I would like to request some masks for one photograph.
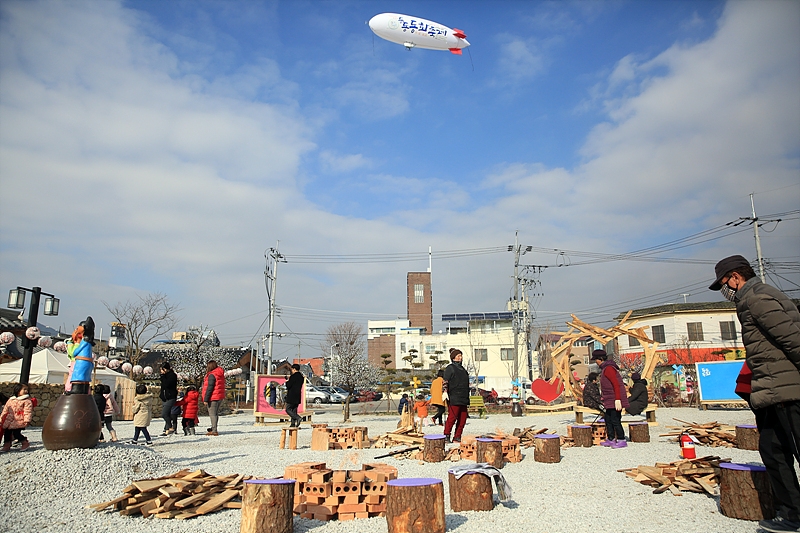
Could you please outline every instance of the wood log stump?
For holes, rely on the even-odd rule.
[[[443,483],[440,479],[426,478],[405,478],[387,481],[386,510],[386,516],[388,528],[388,533],[445,533],[445,516]]]
[[[568,426],[576,446],[583,447],[591,447],[593,443],[592,429],[591,426],[579,425]]]
[[[357,442],[362,442],[368,440],[368,427],[354,427],[353,429],[355,433],[355,438]]]
[[[629,428],[630,438],[631,442],[642,443],[650,443],[650,425],[646,422],[639,422],[637,423],[630,423]]]
[[[534,459],[536,462],[551,463],[556,463],[560,462],[560,437],[557,435],[536,435],[534,439]]]
[[[736,444],[739,449],[750,450],[759,450],[759,432],[757,426],[753,425],[739,425],[735,427],[736,437]]]
[[[505,461],[502,448],[502,441],[497,439],[492,439],[478,438],[476,446],[476,463],[487,463],[498,469],[502,469],[504,465]]]
[[[440,462],[444,460],[445,456],[445,435],[425,435],[424,439],[423,460],[426,462]]]
[[[468,511],[483,511],[494,509],[492,483],[492,478],[483,474],[469,472],[458,478],[449,470],[449,482],[450,504],[451,510],[455,512]]]
[[[731,463],[721,463],[720,498],[720,511],[723,515],[733,518],[755,521],[774,518],[776,515],[771,490],[765,466]]]
[[[293,514],[295,481],[282,479],[264,479],[244,481],[242,493],[242,504],[240,533],[293,533]]]

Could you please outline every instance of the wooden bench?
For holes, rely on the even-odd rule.
[[[479,418],[485,418],[486,409],[483,398],[483,397],[479,395],[477,396],[470,396],[470,404],[468,408],[468,412],[476,412],[479,414]]]
[[[573,401],[554,405],[525,405],[524,407],[528,415],[553,414],[552,413],[573,411],[577,406],[577,402]]]
[[[288,414],[282,413],[256,413],[254,425],[257,426],[284,425],[291,422],[291,418]],[[311,423],[314,412],[310,410],[298,414],[302,421],[305,422]]]
[[[574,406],[576,424],[581,425],[583,424],[583,416],[585,412],[591,415],[602,415],[601,411],[583,406]],[[645,415],[646,420],[649,425],[654,426],[658,425],[656,418],[656,414],[657,404],[648,404],[641,414]],[[623,425],[626,425],[632,422],[636,422],[638,420],[622,420]],[[623,415],[628,415],[627,411],[623,411]]]

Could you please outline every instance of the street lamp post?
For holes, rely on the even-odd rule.
[[[27,324],[28,327],[36,327],[38,320],[38,311],[40,300],[40,296],[43,294],[50,297],[45,299],[44,314],[48,316],[57,316],[60,304],[60,300],[51,294],[42,292],[41,287],[34,287],[31,289],[18,287],[9,291],[8,308],[13,309],[24,309],[25,297],[26,291],[31,292],[31,302]],[[27,335],[23,340],[24,350],[19,383],[24,384],[28,384],[32,360],[33,349],[36,344],[36,340],[27,338]]]

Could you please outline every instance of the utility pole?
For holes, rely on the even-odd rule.
[[[265,275],[271,283],[271,288],[268,295],[270,300],[269,342],[268,343],[268,358],[270,372],[272,365],[273,344],[274,334],[274,323],[276,307],[276,298],[277,264],[281,261],[286,262],[285,257],[278,252],[279,240],[275,248],[271,248],[268,255],[270,262],[268,261]]]
[[[512,380],[516,382],[519,378],[519,345],[520,313],[520,307],[519,288],[520,284],[519,269],[520,256],[532,250],[532,245],[524,248],[518,244],[518,230],[515,234],[515,241],[514,245],[509,245],[508,251],[514,251],[515,255],[514,266],[514,300],[512,304],[512,323],[514,339],[514,346],[512,372]],[[527,316],[527,309],[523,311]]]
[[[762,254],[758,229],[759,227],[759,223],[774,222],[778,223],[782,221],[782,219],[759,219],[756,214],[756,211],[754,206],[753,193],[750,194],[752,213],[752,217],[739,217],[739,222],[730,222],[725,225],[730,225],[737,226],[741,224],[745,221],[750,221],[754,226],[754,233],[757,255],[757,259],[760,278],[763,284],[766,282],[765,277],[764,262]]]
[[[753,193],[750,194],[752,213],[752,218],[754,222],[754,231],[757,254],[760,278],[763,284],[765,282],[765,277],[763,265],[763,261],[758,230],[758,220],[755,209],[754,204]]]

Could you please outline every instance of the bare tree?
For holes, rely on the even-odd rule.
[[[118,323],[124,324],[127,344],[126,349],[126,355],[131,364],[137,365],[142,355],[142,350],[148,343],[174,329],[179,319],[177,314],[180,310],[176,304],[170,303],[168,297],[161,293],[153,293],[143,296],[137,295],[138,301],[129,300],[123,303],[119,303],[112,307],[106,301],[101,302]]]
[[[330,366],[335,382],[330,384],[340,386],[354,393],[362,388],[374,385],[379,379],[379,370],[367,361],[365,335],[360,324],[353,322],[349,322],[330,326],[327,330],[324,340],[320,347],[325,356],[330,346],[334,346],[334,355]],[[349,420],[351,393],[346,400],[344,410],[344,421]]]
[[[165,360],[173,361],[173,367],[176,372],[187,376],[186,382],[200,387],[205,376],[207,364],[210,360],[215,360],[223,370],[232,370],[241,356],[241,350],[221,347],[217,336],[214,330],[202,325],[197,327],[188,328],[186,341],[167,351],[165,355]]]

